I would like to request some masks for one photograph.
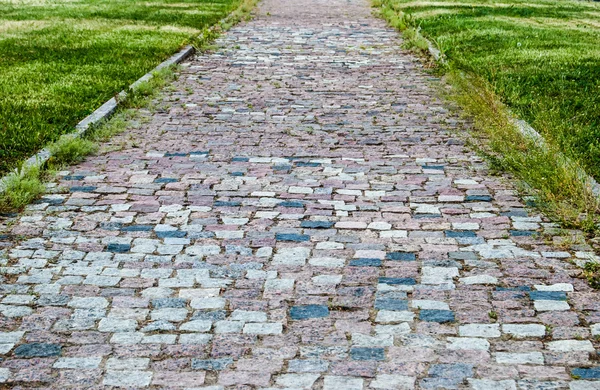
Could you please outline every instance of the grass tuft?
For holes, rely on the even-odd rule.
[[[39,165],[28,165],[15,170],[4,178],[0,183],[0,187],[5,189],[0,194],[0,212],[20,210],[29,203],[44,193],[45,187],[40,179],[41,169]]]
[[[47,163],[51,165],[57,167],[70,165],[84,160],[87,155],[94,153],[98,150],[98,146],[93,141],[79,137],[67,136],[63,136],[56,142],[48,146],[51,156]]]

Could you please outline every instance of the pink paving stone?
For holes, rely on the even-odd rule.
[[[244,384],[248,385],[261,386],[266,386],[269,384],[271,375],[266,373],[260,373],[237,371],[227,371],[219,373],[218,383],[225,386],[230,386]]]

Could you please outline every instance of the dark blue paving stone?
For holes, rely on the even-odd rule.
[[[382,261],[380,259],[372,258],[358,258],[360,259],[355,259],[351,260],[349,264],[350,266],[365,267],[378,267],[382,265]]]
[[[492,197],[488,195],[469,195],[465,197],[465,201],[479,201],[488,202],[492,201]]]
[[[323,305],[307,305],[303,306],[295,306],[290,309],[290,317],[294,320],[301,320],[313,318],[321,318],[329,316],[329,310],[327,306]]]
[[[530,294],[529,295],[532,300],[547,300],[566,301],[567,297],[566,292],[556,291],[532,291],[528,293]]]
[[[127,225],[129,226],[124,226],[119,230],[126,232],[143,232],[150,231],[154,228],[153,227],[152,225]]]
[[[433,259],[431,260],[425,260],[423,263],[424,266],[433,267],[455,267],[461,269],[463,268],[462,264],[454,260],[446,259]]]
[[[519,286],[515,287],[496,287],[496,291],[531,291],[531,287],[527,286]]]
[[[292,169],[292,166],[288,165],[275,165],[274,167],[273,165],[273,170],[276,171],[288,171]]]
[[[247,157],[233,157],[232,160],[232,162],[248,162],[249,160],[249,158]]]
[[[516,230],[510,230],[510,235],[513,236],[532,236],[537,233],[534,231]]]
[[[385,298],[379,298],[375,300],[375,309],[379,310],[383,310],[400,311],[408,310],[408,301],[404,300]]]
[[[217,371],[224,370],[225,368],[233,363],[233,358],[208,359],[204,360],[202,359],[198,359],[194,358],[192,361],[192,369],[198,370],[202,370]]]
[[[72,192],[92,192],[98,188],[94,186],[73,186],[75,187],[70,187],[69,191]]]
[[[429,165],[431,166],[422,166],[423,169],[442,170],[444,170],[445,166],[433,165]]]
[[[182,152],[169,152],[164,154],[165,157],[184,157],[188,155],[188,153]]]
[[[238,177],[244,176],[246,174],[243,172],[231,172],[231,176]]]
[[[18,216],[19,215],[18,213],[8,212],[9,213],[3,212],[5,213],[0,213],[0,216],[6,218],[13,218]]]
[[[295,165],[298,167],[318,167],[322,165],[320,163],[310,162],[302,162],[298,161],[300,162],[295,162]]]
[[[275,238],[279,241],[283,241],[302,242],[309,241],[311,236],[307,235],[295,234],[277,233]]]
[[[415,219],[428,219],[441,218],[441,214],[416,214],[412,217]]]
[[[415,285],[417,281],[413,278],[398,278],[384,277],[380,277],[378,282],[383,284],[396,285]]]
[[[511,209],[511,210],[507,212],[503,212],[500,214],[501,216],[516,217],[528,217],[528,214],[526,210],[522,209]]]
[[[122,223],[118,222],[103,222],[100,224],[100,228],[104,230],[112,231],[116,231],[121,229],[122,227]]]
[[[36,202],[37,203],[47,203],[51,205],[58,205],[64,203],[65,200],[60,198],[49,198],[43,197]]]
[[[304,204],[302,202],[292,201],[285,201],[280,203],[276,206],[282,207],[293,208],[304,208]]]
[[[11,237],[7,234],[0,234],[0,240],[7,240]]]
[[[113,244],[108,244],[107,249],[108,252],[119,253],[123,253],[128,252],[131,248],[132,247],[128,244],[117,244],[111,243]]]
[[[83,175],[67,175],[62,178],[62,179],[68,181],[77,181],[82,180],[86,177]]]
[[[157,309],[164,308],[182,308],[186,307],[186,299],[180,298],[158,298],[152,300],[152,306]]]
[[[386,259],[388,260],[401,261],[415,261],[416,257],[414,253],[404,252],[391,252],[386,255]]]
[[[175,230],[171,231],[156,231],[156,234],[158,238],[182,238],[186,236],[187,232],[183,231]]]
[[[222,310],[216,310],[212,311],[200,310],[193,313],[192,320],[204,320],[217,321],[224,320],[226,317],[226,312]]]
[[[208,155],[209,153],[209,151],[193,151],[189,153],[191,154],[189,155]]]
[[[172,178],[161,177],[154,180],[154,183],[169,183],[178,182],[178,179]]]
[[[428,373],[429,376],[435,378],[444,378],[455,379],[461,381],[466,378],[473,376],[473,365],[461,363],[455,364],[434,364],[430,366]]]
[[[241,206],[241,202],[237,201],[215,201],[214,204],[215,207],[237,207]]]
[[[423,321],[443,323],[455,321],[455,316],[453,312],[448,310],[421,310],[420,312],[419,319]]]
[[[39,343],[32,343],[28,344],[24,344],[17,347],[14,352],[14,355],[18,357],[43,357],[60,356],[61,352],[61,346],[57,344]]]
[[[321,229],[326,229],[331,228],[334,224],[333,222],[325,221],[303,221],[301,222],[301,226],[302,228]]]
[[[373,348],[355,347],[357,348],[352,348],[350,352],[352,360],[365,361],[381,361],[385,360],[385,353],[384,348]]]
[[[446,230],[445,233],[447,237],[452,238],[456,238],[461,237],[459,238],[472,237],[476,237],[476,233],[472,231],[458,231]]]
[[[600,367],[595,367],[591,368],[578,368],[572,369],[571,374],[575,377],[579,379],[600,379]]]

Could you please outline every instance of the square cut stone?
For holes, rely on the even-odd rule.
[[[323,305],[307,305],[303,306],[295,306],[290,309],[290,316],[292,320],[302,320],[316,318],[323,318],[329,316],[329,310],[327,306]]]

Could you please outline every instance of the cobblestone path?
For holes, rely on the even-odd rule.
[[[594,255],[584,246],[565,252],[533,234],[553,226],[526,209],[509,182],[489,175],[480,159],[457,138],[461,125],[434,96],[431,77],[402,48],[397,34],[371,15],[368,5],[360,0],[263,0],[256,20],[235,28],[218,41],[222,48],[185,64],[179,80],[158,101],[159,108],[112,144],[126,143],[125,149],[93,157],[63,175],[60,184],[70,193],[49,195],[6,226],[7,234],[0,236],[2,273],[0,304],[0,387],[71,388],[342,389],[600,389],[595,336],[600,334],[599,298],[578,275],[577,264]]]

